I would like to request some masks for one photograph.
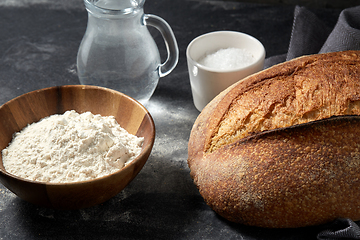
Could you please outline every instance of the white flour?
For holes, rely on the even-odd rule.
[[[45,118],[38,122],[27,126],[21,131],[15,134],[13,140],[6,149],[2,150],[3,165],[7,171],[17,176],[36,181],[57,183],[64,182],[75,182],[88,180],[104,176],[119,170],[126,164],[133,160],[140,153],[143,139],[130,134],[118,124],[113,116],[104,117],[87,112],[80,115],[74,111],[68,111],[61,115],[55,115]]]

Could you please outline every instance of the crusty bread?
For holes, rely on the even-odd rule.
[[[281,228],[300,227],[325,223],[340,217],[345,217],[360,220],[360,136],[360,100],[360,51],[346,51],[333,53],[305,56],[272,67],[238,82],[221,93],[205,107],[194,124],[188,144],[188,162],[192,177],[205,201],[220,215],[231,221],[262,227]]]

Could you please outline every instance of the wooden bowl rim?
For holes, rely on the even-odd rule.
[[[135,163],[139,161],[152,149],[155,139],[155,126],[154,121],[151,115],[147,109],[139,102],[131,97],[121,92],[111,89],[103,87],[98,86],[86,85],[64,85],[60,86],[54,86],[40,89],[31,91],[20,95],[8,101],[0,106],[0,109],[4,107],[4,106],[13,102],[28,95],[43,91],[48,91],[57,88],[79,88],[83,90],[90,89],[97,89],[121,95],[130,101],[132,101],[145,112],[144,118],[149,117],[151,129],[152,134],[151,135],[150,143],[142,148],[141,153],[134,159],[129,163],[120,169],[110,174],[104,176],[89,180],[73,182],[57,183],[51,183],[31,180],[24,178],[18,176],[8,172],[4,169],[0,168],[0,172],[12,178],[25,182],[47,186],[70,186],[86,184],[98,182],[116,175],[135,164]],[[2,154],[1,151],[4,149],[1,149],[0,154]]]

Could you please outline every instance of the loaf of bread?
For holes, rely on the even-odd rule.
[[[192,129],[188,146],[188,163],[193,180],[207,204],[217,213],[230,221],[248,225],[271,228],[293,228],[326,223],[340,217],[360,220],[360,59],[360,51],[341,52],[304,56],[269,68],[238,82],[221,93],[205,107],[196,120]]]

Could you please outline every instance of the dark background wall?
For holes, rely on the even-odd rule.
[[[278,4],[299,5],[308,7],[335,8],[345,8],[360,5],[360,0],[236,0],[234,1],[247,2],[257,3]],[[227,1],[231,1],[229,0],[224,0]],[[230,0],[233,1],[235,0]]]

